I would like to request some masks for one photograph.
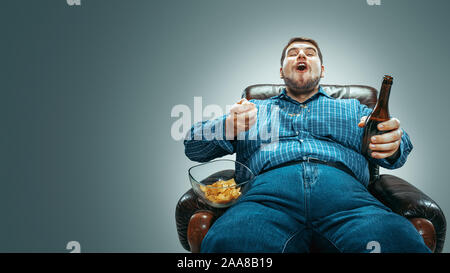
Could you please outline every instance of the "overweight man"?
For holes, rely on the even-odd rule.
[[[202,242],[201,252],[308,252],[312,251],[333,252],[371,252],[374,246],[381,252],[430,252],[421,236],[407,219],[393,212],[372,196],[367,189],[369,179],[368,160],[390,170],[403,166],[413,147],[406,132],[400,126],[399,119],[393,118],[380,124],[378,129],[385,132],[372,138],[370,148],[373,152],[368,159],[360,153],[364,122],[372,110],[355,99],[335,99],[325,93],[319,83],[324,76],[323,57],[317,42],[308,38],[297,37],[290,40],[282,50],[280,74],[286,86],[279,95],[265,100],[243,100],[233,106],[228,114],[219,118],[194,124],[184,142],[186,156],[193,161],[204,162],[226,155],[236,153],[236,160],[249,167],[256,176],[248,191],[213,224]],[[276,139],[253,137],[266,128],[277,127]],[[203,132],[212,132],[213,136],[206,137]],[[223,128],[223,133],[216,134]]]

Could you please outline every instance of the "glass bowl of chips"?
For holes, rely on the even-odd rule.
[[[207,204],[213,207],[220,208],[228,207],[234,204],[244,195],[255,176],[249,168],[243,164],[234,160],[224,159],[219,159],[191,167],[188,172],[191,185],[195,193]]]

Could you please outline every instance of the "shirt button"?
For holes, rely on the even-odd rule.
[[[299,135],[299,131],[294,132],[298,135]]]

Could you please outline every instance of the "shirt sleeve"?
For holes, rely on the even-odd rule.
[[[184,141],[185,153],[190,160],[200,162],[206,162],[225,155],[234,153],[236,149],[236,140],[227,140],[225,133],[225,122],[227,115],[225,115],[216,119],[195,123],[187,134]]]
[[[403,128],[400,128],[403,132],[400,145],[398,154],[394,160],[388,158],[380,159],[376,159],[372,157],[367,158],[369,161],[387,169],[396,169],[402,167],[406,162],[408,156],[412,150],[413,146],[410,140],[409,136]],[[361,104],[360,109],[360,118],[363,116],[369,116],[372,111],[373,110],[365,105]],[[361,133],[361,138],[362,138],[364,130],[361,130],[362,134]]]

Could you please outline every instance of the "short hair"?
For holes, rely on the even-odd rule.
[[[301,37],[294,37],[293,39],[292,37],[284,48],[282,52],[281,59],[281,66],[283,66],[283,64],[285,57],[285,52],[286,50],[292,43],[297,42],[308,42],[312,44],[317,48],[319,57],[322,65],[323,63],[323,59],[322,54],[317,42],[314,40],[309,38]]]

